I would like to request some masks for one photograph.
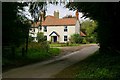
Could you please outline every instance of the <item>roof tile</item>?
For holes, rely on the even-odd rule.
[[[42,22],[42,26],[58,26],[71,25],[75,25],[76,24],[76,20],[77,20],[75,17],[71,18],[65,18],[59,19],[53,16],[47,16],[45,20],[45,21]],[[35,22],[31,25],[34,27],[38,27],[40,24],[40,22],[35,23],[37,22]]]

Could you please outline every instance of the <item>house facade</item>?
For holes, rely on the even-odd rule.
[[[37,42],[37,38],[36,40],[37,34],[39,32],[43,32],[45,37],[46,37],[46,40],[52,42],[54,42],[65,43],[69,41],[71,35],[77,33],[75,34],[80,34],[80,22],[78,18],[77,11],[76,13],[76,17],[71,17],[63,18],[59,19],[59,14],[58,12],[54,12],[54,16],[46,16],[46,18],[43,22],[42,20],[42,26],[40,30],[40,22],[34,23],[33,23],[31,28],[29,32],[29,35],[35,39],[33,40]]]

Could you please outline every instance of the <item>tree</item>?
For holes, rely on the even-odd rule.
[[[3,34],[2,33],[3,39],[2,37],[3,41],[2,39],[3,43],[3,49],[6,45],[7,46],[15,48],[21,45],[22,44],[26,43],[26,53],[27,51],[28,43],[29,33],[29,29],[31,25],[29,22],[29,20],[24,13],[21,12],[25,11],[24,7],[27,6],[29,6],[30,4],[30,8],[29,12],[30,11],[32,16],[37,13],[35,11],[38,11],[34,8],[36,7],[31,7],[35,2],[22,2],[24,3],[20,2],[3,2],[2,5],[2,18],[3,26],[2,30]],[[38,3],[38,7],[36,8],[42,7],[40,6],[44,6],[43,5],[42,1],[41,3]],[[16,49],[11,49],[14,50]],[[3,52],[4,54],[4,49]],[[32,9],[33,11],[31,11]]]
[[[120,37],[119,32],[119,19],[120,15],[119,14],[120,4],[118,3],[75,3],[77,2],[71,3],[71,2],[65,7],[69,7],[71,9],[77,9],[80,11],[78,12],[83,12],[84,16],[89,17],[94,20],[98,21],[98,26],[97,30],[98,28],[97,34],[98,32],[98,41],[100,44],[100,51],[105,52],[103,51],[107,51],[114,50],[114,51],[119,53],[120,51],[118,47],[117,46],[120,40],[119,37]]]
[[[86,34],[86,37],[85,38],[88,43],[96,42],[97,32],[96,28],[97,30],[97,22],[92,20],[87,20],[83,22],[82,22],[80,30]],[[85,41],[85,40],[84,39],[84,41]]]
[[[81,23],[81,31],[85,33],[87,36],[91,36],[94,32],[95,29],[96,31],[97,23],[96,22],[91,20],[92,21],[89,20],[87,20]]]
[[[15,49],[16,47],[20,46],[20,45],[25,43],[25,39],[26,39],[27,32],[26,30],[28,29],[29,25],[25,23],[22,22],[17,14],[18,10],[19,9],[23,9],[23,6],[27,5],[25,4],[21,4],[17,2],[13,2],[9,3],[7,2],[3,2],[2,5],[2,9],[3,7],[2,12],[2,23],[3,21],[2,28],[2,33],[3,31],[2,37],[3,35],[2,39],[3,55],[3,56],[6,54],[4,54],[6,50],[3,49],[7,46],[13,48],[11,49],[12,53],[14,57],[15,54],[14,55],[13,53],[15,53]],[[10,54],[9,52],[6,53]]]

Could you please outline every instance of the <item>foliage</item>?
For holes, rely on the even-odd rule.
[[[30,44],[29,42],[28,49],[28,53],[24,56],[22,56],[22,53],[21,49],[22,51],[22,46],[16,49],[15,55],[14,59],[10,54],[8,54],[4,57],[3,58],[2,62],[3,70],[4,71],[10,68],[18,67],[29,64],[42,61],[45,60],[50,59],[50,58],[55,56],[59,54],[60,53],[60,49],[56,48],[49,48],[49,47],[48,43],[46,46],[44,42],[43,44],[41,43],[31,42]]]
[[[90,17],[92,19],[97,21],[98,23],[97,33],[98,33],[97,39],[100,44],[100,51],[106,51],[110,49],[115,49],[113,50],[119,51],[119,48],[117,47],[119,40],[120,42],[119,36],[120,38],[119,31],[119,15],[120,17],[119,12],[120,4],[116,2],[117,3],[86,3],[88,2],[84,3],[86,2],[83,3],[71,2],[65,6],[70,8],[68,9],[78,9],[78,11],[83,13],[85,17]]]
[[[65,43],[52,43],[51,42],[50,47],[60,47],[73,46],[81,46],[81,44],[69,43],[69,45],[68,45]]]
[[[69,78],[75,78],[75,80],[78,80],[82,78],[95,79],[99,80],[110,79],[114,79],[116,80],[120,78],[120,61],[119,63],[120,59],[120,55],[113,52],[114,53],[99,53],[99,51],[96,51],[98,52],[94,52],[96,53],[90,56],[84,60],[81,61],[69,67],[68,67],[62,71],[58,74],[57,73],[56,77],[63,78],[64,75],[66,79],[66,77]]]
[[[83,22],[82,23],[80,30],[81,31],[87,35],[85,37],[81,37],[79,34],[75,34],[71,35],[70,41],[73,43],[85,43],[83,44],[90,43],[95,43],[96,41],[97,32],[96,31],[97,26],[97,22],[96,22],[92,20],[87,20]]]
[[[97,22],[92,20],[87,20],[83,22],[81,26],[81,29],[80,30],[86,34],[86,38],[85,36],[82,43],[95,43],[96,42],[97,34],[97,29],[96,31],[97,27]]]
[[[47,52],[50,48],[50,47],[47,41],[43,41],[45,42],[36,43],[36,42],[29,43],[28,48],[29,49],[36,49],[34,50],[38,49],[39,51],[39,49],[43,51],[43,52]]]
[[[118,55],[106,54],[107,53],[101,54],[97,52],[96,54],[81,62],[79,66],[80,66],[79,71],[77,72],[80,72],[76,74],[76,77],[79,78],[83,77],[88,78],[119,78],[120,66],[119,68],[120,63],[118,62],[120,58],[119,57]],[[89,66],[86,66],[87,65]]]
[[[73,34],[72,36],[71,34],[70,42],[73,43],[82,43],[83,38],[78,34]]]
[[[97,22],[96,22],[92,20],[87,20],[83,22],[82,21],[81,27],[81,31],[85,33],[87,36],[91,36],[96,34]]]
[[[88,43],[88,42],[84,36],[82,42],[84,44]]]
[[[39,32],[41,33],[37,33],[37,37],[38,43],[41,42],[47,41],[46,40],[43,32]]]
[[[17,13],[18,13],[18,9],[19,9],[23,10],[23,6],[25,6],[24,2],[23,4],[21,4],[17,2],[10,2],[12,3],[7,2],[3,2],[2,5],[3,10],[2,8],[2,15],[3,13],[2,18],[2,20],[3,24],[2,22],[3,26],[2,24],[3,29],[2,27],[3,36],[3,40],[2,44],[3,42],[2,48],[3,46],[3,56],[5,55],[4,53],[6,53],[6,49],[8,46],[11,50],[11,53],[10,50],[8,54],[12,54],[10,55],[15,56],[14,54],[17,47],[21,46],[20,45],[25,43],[27,39],[28,34],[28,30],[30,26],[28,22],[24,22],[24,24],[20,19]]]
[[[3,10],[2,8],[2,15],[3,13],[2,18],[3,26],[2,30],[3,34],[3,46],[13,45],[17,45],[18,46],[23,43],[25,42],[26,32],[27,27],[30,27],[24,24],[20,21],[19,20],[17,16],[17,9],[18,11],[17,6],[21,4],[17,3],[10,3],[6,2],[4,3],[3,1],[2,6]]]
[[[58,48],[50,48],[49,53],[51,56],[56,56],[60,53],[60,49]]]
[[[35,39],[32,37],[30,35],[28,41],[29,39],[29,43],[33,41]]]
[[[32,1],[34,2],[8,2],[10,3],[6,2],[3,2],[2,5],[2,15],[3,13],[2,18],[3,26],[2,30],[3,34],[3,48],[6,48],[6,46],[11,47],[15,46],[13,47],[15,48],[21,45],[22,44],[26,43],[26,53],[27,51],[28,44],[29,30],[30,26],[31,26],[29,22],[31,20],[26,16],[31,16],[27,14],[25,14],[26,9],[25,8],[27,5],[29,8],[29,10],[28,10],[31,14],[31,15],[35,21],[36,19],[36,11],[38,11],[39,14],[39,11],[37,10],[35,9],[39,9],[39,10],[43,8],[43,4],[46,2],[39,2],[41,3],[36,2]],[[37,16],[39,15],[38,13]],[[3,52],[5,52],[4,50]]]

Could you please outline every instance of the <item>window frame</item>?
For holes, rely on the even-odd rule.
[[[68,36],[66,35],[64,35],[64,41],[68,41]]]
[[[68,31],[68,27],[66,26],[64,26],[64,32],[67,32]]]
[[[44,26],[44,32],[47,32],[47,26]]]

